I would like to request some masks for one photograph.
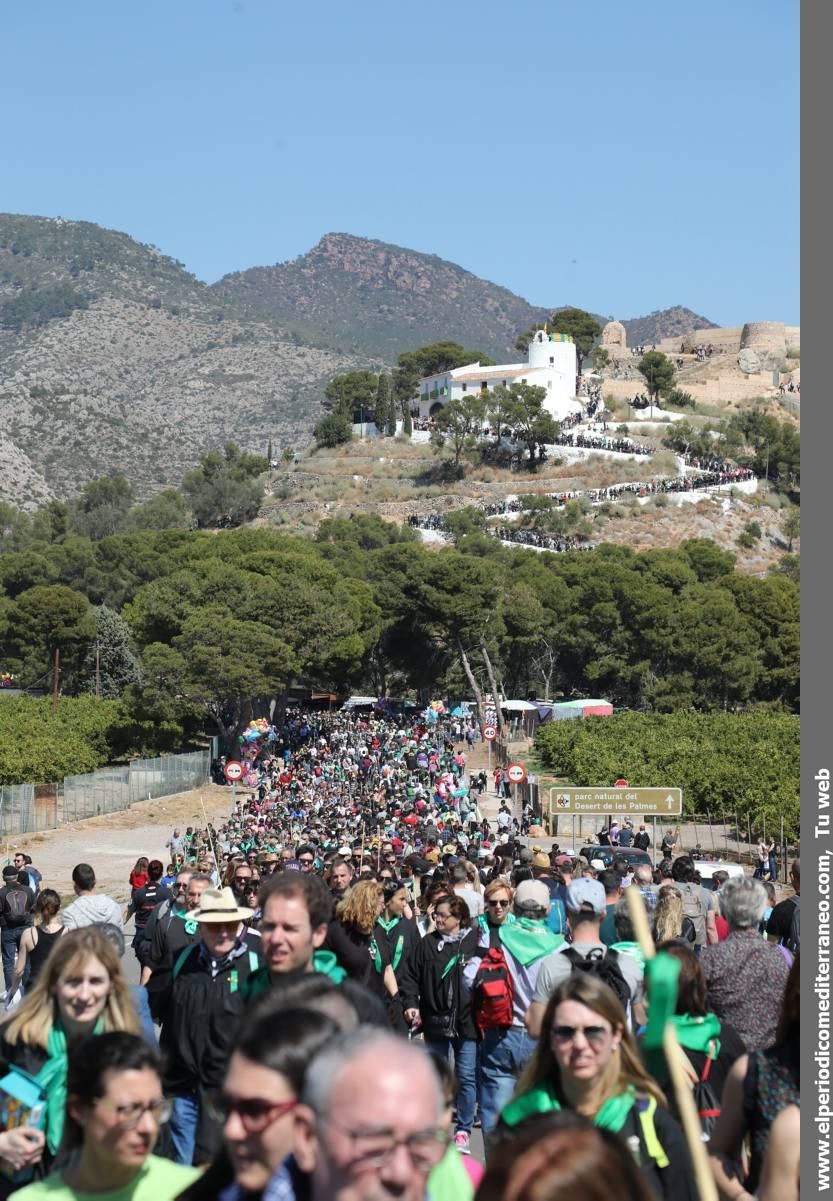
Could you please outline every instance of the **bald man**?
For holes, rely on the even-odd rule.
[[[301,1105],[296,1110],[296,1158],[300,1168],[311,1176],[311,1201],[423,1201],[428,1174],[444,1155],[448,1139],[440,1129],[443,1103],[437,1074],[423,1049],[396,1036],[365,1026],[329,1044],[313,1061],[306,1076]]]

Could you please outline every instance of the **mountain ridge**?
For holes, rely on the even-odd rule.
[[[201,454],[231,440],[262,453],[271,439],[275,450],[304,446],[321,414],[324,385],[337,373],[392,364],[397,353],[437,340],[454,340],[497,357],[519,357],[513,343],[519,333],[552,313],[446,260],[386,243],[342,234],[327,234],[312,251],[293,260],[280,305],[264,304],[248,271],[210,286],[158,248],[89,222],[0,213],[0,445],[7,470],[0,476],[0,498],[31,509],[51,496],[70,496],[92,477],[123,469],[141,498],[178,482]],[[281,267],[249,270],[271,273]]]

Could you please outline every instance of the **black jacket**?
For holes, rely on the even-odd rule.
[[[404,995],[414,996],[417,991],[414,975],[416,961],[422,939],[414,921],[401,917],[393,928],[386,930],[377,922],[374,928],[374,935],[380,945],[384,944],[387,949],[389,959],[393,967],[400,991]]]
[[[170,1096],[217,1088],[222,1084],[231,1048],[245,1004],[243,989],[248,976],[260,966],[258,940],[247,940],[244,934],[244,950],[222,966],[214,977],[202,943],[192,946],[180,965],[174,964],[170,986],[160,1009],[163,1015],[160,1045],[163,1054],[165,1087]]]
[[[478,938],[475,931],[467,930],[461,940],[452,943],[442,939],[438,932],[429,933],[421,940],[415,957],[414,976],[418,997],[412,994],[403,996],[404,1008],[419,1007],[425,1039],[454,1038],[476,1039],[477,1034],[471,1011],[471,998],[463,983],[463,969],[465,964],[477,951]]]

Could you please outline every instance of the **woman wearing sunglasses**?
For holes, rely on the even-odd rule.
[[[547,1004],[537,1048],[520,1079],[514,1099],[503,1109],[497,1133],[505,1135],[536,1114],[571,1110],[591,1120],[596,1126],[621,1136],[660,1201],[696,1201],[696,1192],[686,1144],[680,1127],[668,1111],[663,1093],[644,1068],[619,999],[604,982],[585,972],[575,972],[558,986]]]

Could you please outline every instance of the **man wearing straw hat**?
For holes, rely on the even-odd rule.
[[[185,1164],[209,1162],[221,1138],[221,1127],[210,1118],[203,1101],[205,1094],[222,1086],[230,1048],[244,1004],[243,985],[260,964],[259,939],[249,934],[243,923],[253,916],[253,910],[239,905],[230,888],[207,889],[201,895],[199,908],[191,917],[199,926],[200,940],[181,951],[174,964],[170,989],[164,1011],[160,1043],[166,1062],[164,1080],[166,1095],[173,1099],[170,1131],[175,1161]]]

